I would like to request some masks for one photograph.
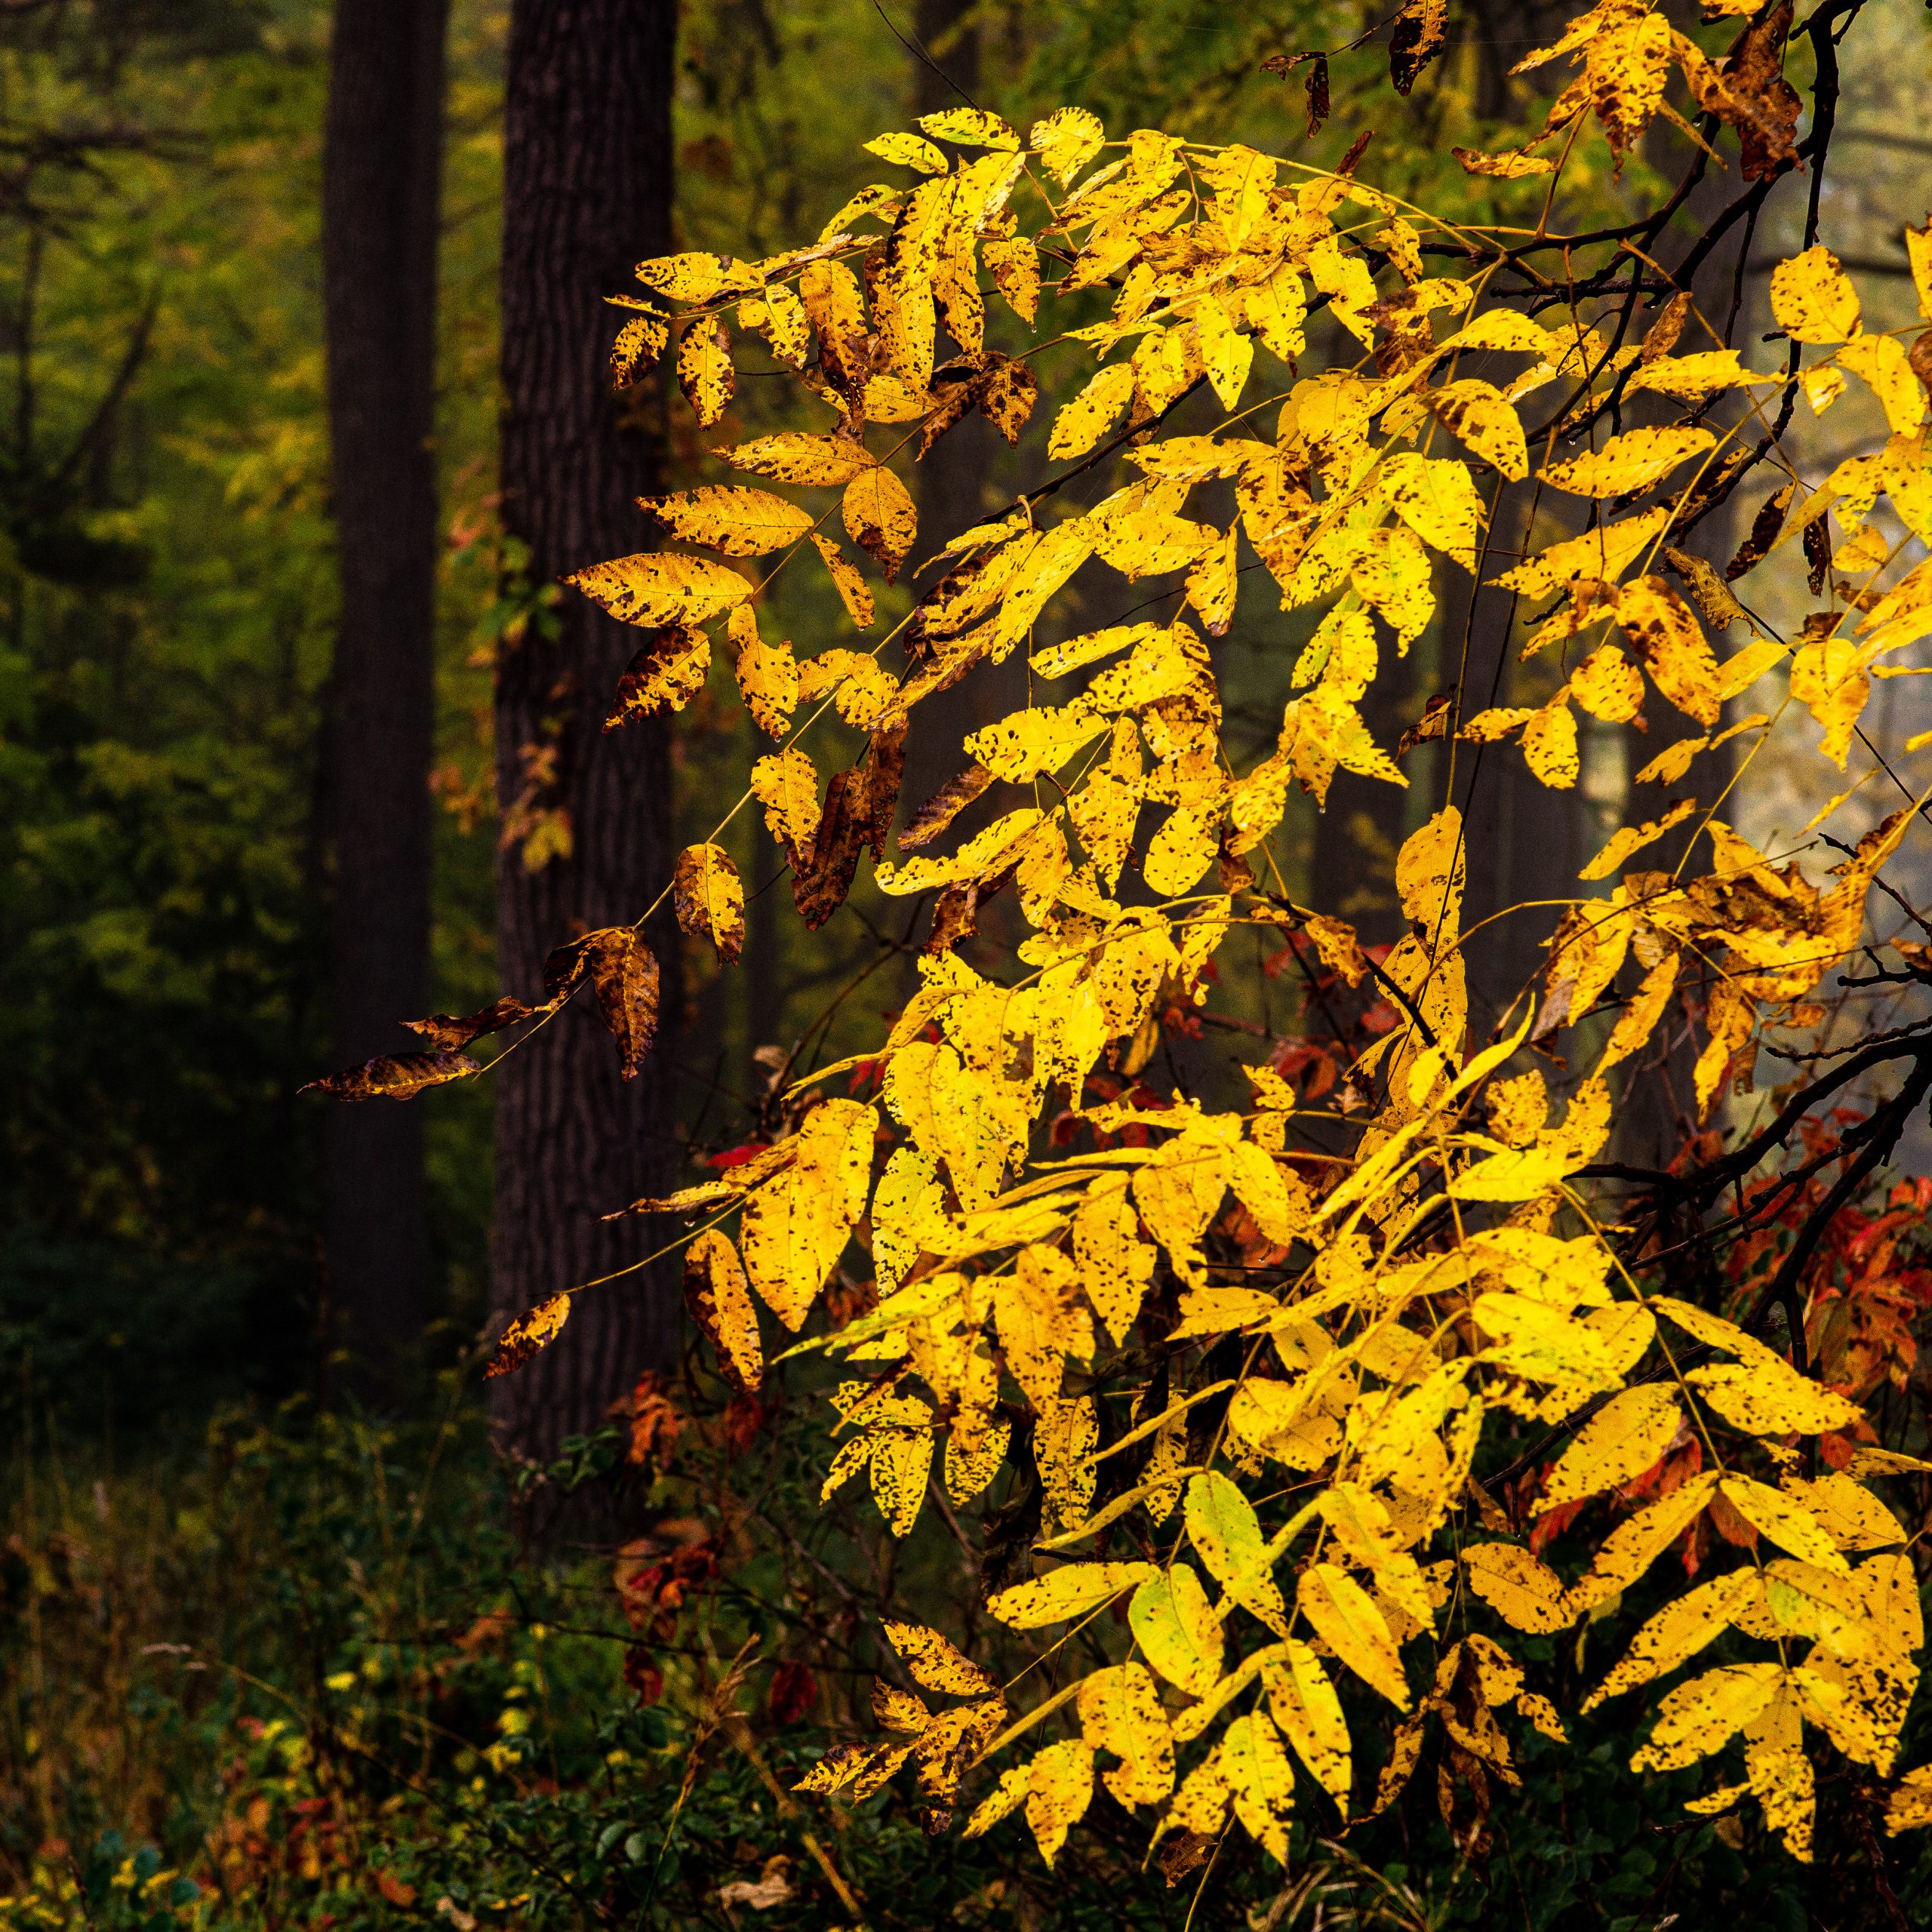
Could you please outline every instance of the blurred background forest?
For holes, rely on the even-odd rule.
[[[426,1235],[410,1328],[374,1347],[331,1269],[324,1103],[297,1091],[341,1059],[337,924],[343,788],[365,778],[345,688],[323,246],[331,8],[323,0],[0,0],[0,1890],[24,1924],[863,1923],[826,1869],[873,1885],[873,1921],[1118,1924],[1144,1912],[1063,1875],[1051,1912],[986,1847],[928,1846],[896,1813],[857,1848],[814,1853],[749,1738],[664,1830],[661,1767],[709,1706],[676,1713],[640,1636],[719,1547],[665,1558],[650,1602],[521,1563],[484,1441],[480,1340],[533,1296],[493,1281],[493,1088],[467,1082],[419,1103]],[[619,259],[688,247],[752,256],[805,242],[881,169],[859,143],[958,97],[936,71],[1022,125],[1070,103],[1331,165],[1365,128],[1379,184],[1450,214],[1493,205],[1447,156],[1451,141],[1494,147],[1526,105],[1506,70],[1570,10],[1514,0],[1451,8],[1450,48],[1414,99],[1398,103],[1385,57],[1337,56],[1331,117],[1312,137],[1300,83],[1261,64],[1272,55],[1344,46],[1377,17],[1324,0],[686,0],[675,22],[669,235],[618,238]],[[518,889],[566,864],[583,828],[558,804],[540,743],[499,743],[505,665],[527,662],[569,620],[508,518],[499,472],[509,0],[450,0],[435,224],[429,1000],[420,1011],[464,1013],[499,993],[499,872]],[[904,996],[888,903],[864,889],[811,935],[791,915],[776,847],[750,814],[726,835],[752,897],[744,967],[685,955],[638,1171],[600,1204],[676,1183],[752,1136],[772,1073],[840,1057]],[[1909,310],[1899,211],[1919,214],[1932,87],[1922,9],[1874,5],[1849,50],[1823,229],[1857,275],[1869,311]],[[1548,1814],[1521,1849],[1507,1922],[1647,1925],[1645,1900],[1691,1853],[1726,1909],[1802,1924],[1802,1909],[1703,1827],[1696,1841],[1646,1838],[1627,1896],[1604,1893],[1601,1857],[1653,1802],[1621,1786],[1588,1823]],[[608,1389],[532,1444],[586,1466],[626,1454],[649,1475],[675,1453],[689,1512],[765,1428],[795,1487],[811,1454],[786,1423],[726,1413],[666,1423],[649,1390],[602,1428]],[[1284,835],[1316,900],[1380,934],[1395,847],[1432,798],[1339,783],[1327,812],[1292,806]],[[1580,861],[1634,806],[1621,734],[1606,727],[1576,793],[1494,808],[1504,901],[1571,889]],[[736,706],[701,698],[664,752],[669,851],[719,820],[755,752]],[[989,433],[942,448],[921,486],[928,528],[998,500],[1011,460]],[[1283,648],[1247,615],[1227,642],[1231,724],[1259,738]],[[711,479],[652,383],[595,405],[634,412],[663,488]],[[1765,844],[1810,817],[1810,767],[1761,761],[1740,827]],[[1800,414],[1797,447],[1820,471],[1885,434],[1867,398]],[[1434,1917],[1387,1881],[1331,1881],[1387,1923],[1502,1923],[1473,1878]],[[1803,190],[1773,196],[1747,257],[1733,263],[1742,342]],[[1432,635],[1401,666],[1377,724],[1392,736],[1420,716],[1447,648]],[[825,1710],[809,1672],[759,1678],[760,1709],[779,1734]],[[781,586],[778,620],[801,642],[831,635],[829,586]],[[677,1355],[649,1330],[608,1367],[622,1388]],[[1621,205],[1660,178],[1638,158],[1579,192]],[[719,436],[782,426],[749,381]],[[728,1675],[739,1632],[699,1642],[694,1682]],[[1869,712],[1875,741],[1900,742],[1909,680]],[[1189,1896],[1149,1881],[1143,1922],[1180,1924]],[[1538,666],[1512,667],[1497,703],[1534,703]]]

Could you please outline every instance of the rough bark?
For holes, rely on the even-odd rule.
[[[433,431],[438,241],[447,0],[338,0],[333,36],[324,165],[323,250],[329,411],[342,609],[328,728],[325,826],[333,871],[332,1045],[338,1066],[417,1044],[398,1024],[428,1009],[437,496]],[[431,1300],[422,1115],[416,1107],[378,1103],[332,1109],[327,1128],[325,1233],[331,1305],[365,1396],[388,1401],[398,1395],[398,1358],[422,1332]]]
[[[540,586],[580,566],[648,547],[650,534],[632,500],[654,487],[663,466],[662,405],[654,388],[612,397],[605,358],[620,316],[602,298],[632,286],[635,263],[670,248],[671,104],[676,14],[668,0],[518,0],[512,17],[505,128],[501,469],[506,531],[527,548],[526,583]],[[568,589],[499,657],[496,697],[498,777],[507,834],[500,863],[498,944],[506,989],[531,995],[549,950],[586,930],[635,921],[668,881],[675,854],[671,737],[662,720],[601,731],[612,694],[640,636]],[[508,1059],[498,1075],[493,1302],[511,1314],[561,1289],[629,1267],[662,1241],[663,1232],[638,1219],[605,1226],[597,1217],[666,1183],[675,1163],[672,1035],[681,1007],[675,928],[659,923],[646,934],[661,963],[663,1029],[638,1079],[620,1083],[616,1052],[586,1001],[576,1001]],[[673,1358],[678,1331],[675,1275],[659,1264],[584,1294],[560,1339],[518,1373],[492,1384],[499,1437],[512,1452],[542,1459],[567,1435],[592,1430],[640,1371]],[[531,810],[565,814],[570,849],[532,868],[518,828]]]

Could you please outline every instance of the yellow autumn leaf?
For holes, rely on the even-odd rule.
[[[621,677],[603,728],[608,732],[661,710],[680,711],[703,687],[712,655],[709,638],[703,630],[687,625],[673,625],[658,629],[635,655]]]
[[[1637,429],[1611,438],[1602,448],[1547,466],[1540,473],[1551,486],[1574,494],[1600,498],[1637,494],[1648,489],[1690,457],[1715,445],[1716,435],[1708,428],[1684,427]]]
[[[843,485],[874,464],[875,460],[861,445],[838,437],[786,432],[716,450],[713,454],[734,467],[787,483],[814,485]]]
[[[1818,749],[1842,771],[1871,691],[1870,646],[1861,647],[1841,632],[1807,641],[1793,654],[1789,685],[1792,697],[1806,706],[1823,733]]]
[[[758,269],[729,255],[686,252],[647,260],[636,266],[636,279],[666,300],[693,305],[709,302],[721,294],[755,291],[762,286],[762,277]]]
[[[1253,362],[1254,340],[1238,331],[1220,302],[1211,295],[1202,298],[1194,310],[1194,320],[1201,355],[1211,385],[1225,408],[1236,408]]]
[[[733,1385],[743,1392],[757,1389],[763,1376],[763,1357],[756,1312],[749,1294],[744,1269],[734,1245],[719,1229],[701,1231],[685,1251],[684,1291],[686,1307],[711,1343]]]
[[[1613,583],[1634,558],[1647,549],[1669,521],[1672,513],[1669,506],[1660,506],[1551,545],[1531,558],[1493,579],[1499,586],[1518,590],[1532,598],[1544,597],[1580,578]]]
[[[1677,709],[1708,727],[1716,723],[1721,709],[1718,664],[1702,628],[1687,604],[1660,578],[1654,575],[1639,577],[1619,591],[1616,608],[1617,620],[1635,644],[1659,690]]]
[[[1109,730],[1108,721],[1082,700],[1065,706],[1030,707],[967,737],[964,748],[976,761],[998,779],[1026,783],[1044,772],[1057,771],[1085,746]]]
[[[1087,109],[1069,106],[1059,109],[1032,125],[1029,141],[1054,180],[1064,188],[1105,143],[1105,128],[1099,117]]]
[[[1068,1564],[997,1592],[988,1599],[987,1608],[996,1619],[1015,1629],[1030,1629],[1078,1618],[1160,1573],[1157,1564],[1134,1561]]]
[[[1598,881],[1620,869],[1627,860],[1687,819],[1697,809],[1695,800],[1681,801],[1660,818],[1638,825],[1620,826],[1578,875],[1584,881]]]
[[[1815,1517],[1790,1494],[1742,1475],[1727,1475],[1718,1486],[1733,1508],[1764,1536],[1801,1561],[1837,1575],[1849,1574],[1849,1567],[1832,1539]]]
[[[1757,1361],[1750,1364],[1711,1365],[1690,1370],[1685,1378],[1705,1401],[1734,1426],[1760,1436],[1818,1433],[1853,1427],[1862,1414],[1855,1403],[1802,1375],[1786,1362]]]
[[[1574,1620],[1574,1613],[1567,1606],[1561,1578],[1530,1551],[1515,1544],[1494,1542],[1466,1546],[1460,1558],[1472,1590],[1513,1627],[1534,1634],[1549,1634],[1562,1629]]]
[[[571,1313],[571,1297],[559,1293],[514,1318],[506,1327],[485,1371],[485,1380],[515,1371],[554,1340]]]
[[[741,1247],[752,1286],[789,1330],[798,1331],[864,1211],[870,1188],[872,1146],[878,1116],[873,1106],[834,1098],[814,1111],[795,1137],[796,1149],[792,1164],[753,1196],[745,1212]]]
[[[1343,1570],[1326,1562],[1315,1564],[1301,1574],[1297,1595],[1298,1607],[1315,1632],[1349,1668],[1401,1710],[1409,1709],[1409,1695],[1396,1646],[1383,1615],[1366,1592]]]
[[[1721,1667],[1707,1672],[1672,1691],[1662,1702],[1648,1741],[1631,1759],[1632,1769],[1668,1770],[1681,1768],[1721,1749],[1740,1730],[1757,1718],[1777,1694],[1783,1672],[1775,1663],[1753,1663]]]
[[[1667,1383],[1654,1383],[1623,1390],[1583,1423],[1551,1472],[1534,1511],[1540,1515],[1631,1481],[1657,1463],[1676,1434],[1682,1417],[1676,1389]]]
[[[1466,171],[1473,175],[1508,180],[1512,180],[1554,173],[1557,165],[1554,160],[1518,152],[1489,152],[1455,146],[1451,152]]]
[[[858,629],[869,629],[875,617],[873,595],[860,571],[834,541],[815,531],[809,539],[821,558],[851,622]]]
[[[1438,418],[1477,454],[1509,480],[1521,480],[1528,474],[1528,456],[1524,432],[1516,409],[1493,384],[1477,379],[1465,378],[1444,384],[1427,396],[1429,405]]]
[[[1759,1586],[1755,1571],[1746,1569],[1701,1583],[1650,1618],[1636,1633],[1624,1656],[1583,1703],[1586,1712],[1608,1698],[1667,1675],[1706,1646],[1730,1626],[1734,1616],[1749,1595]]]
[[[1571,1587],[1567,1600],[1574,1614],[1592,1607],[1635,1583],[1706,1508],[1717,1487],[1717,1473],[1708,1471],[1686,1481],[1678,1489],[1649,1504],[1618,1525],[1600,1546],[1588,1571]]]
[[[928,1690],[949,1696],[982,1697],[998,1694],[998,1684],[981,1667],[968,1659],[941,1632],[924,1627],[887,1620],[881,1626],[890,1644],[905,1663],[916,1682]]]
[[[734,669],[740,694],[750,714],[760,728],[773,737],[783,737],[789,729],[792,715],[798,703],[798,669],[789,641],[772,646],[760,638],[749,605],[736,606],[731,616],[731,635],[739,647]]]
[[[1820,244],[1777,265],[1771,272],[1770,291],[1773,310],[1780,325],[1798,342],[1818,344],[1839,343],[1856,334],[1860,328],[1860,305],[1855,290],[1833,252]]]
[[[780,845],[808,851],[819,819],[820,801],[817,776],[808,755],[796,747],[760,758],[753,766],[750,781],[752,792],[764,806],[768,829]]]
[[[703,545],[734,557],[767,554],[798,539],[811,528],[813,518],[804,509],[769,492],[746,487],[709,486],[670,495],[637,499],[639,507],[654,516],[678,540]]]
[[[917,512],[911,494],[894,472],[882,464],[861,471],[847,486],[841,500],[841,514],[848,534],[856,543],[881,561],[890,578],[912,547],[916,534]]]
[[[740,572],[710,560],[670,555],[638,555],[589,567],[564,579],[617,620],[638,626],[697,625],[752,596],[753,586]]]
[[[686,325],[676,360],[679,386],[703,429],[713,427],[723,417],[735,390],[735,378],[726,327],[722,319],[703,316]]]
[[[1525,724],[1522,741],[1525,761],[1532,774],[1546,787],[1567,790],[1576,786],[1581,771],[1576,719],[1566,700],[1567,687],[1533,715]]]
[[[1484,517],[1481,502],[1465,464],[1452,459],[1426,457],[1408,452],[1398,452],[1385,459],[1381,475],[1389,502],[1398,516],[1426,543],[1446,554],[1472,574],[1475,568],[1475,543]]]

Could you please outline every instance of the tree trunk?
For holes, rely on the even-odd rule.
[[[662,406],[654,386],[613,398],[605,358],[620,315],[602,300],[632,284],[635,264],[670,248],[671,106],[676,13],[669,0],[515,0],[511,26],[505,128],[501,471],[506,531],[528,549],[523,589],[540,590],[567,571],[646,547],[651,539],[632,500],[654,487],[663,465]],[[642,637],[565,589],[499,656],[495,727],[506,838],[500,860],[498,944],[505,987],[530,996],[549,950],[587,930],[634,922],[669,881],[675,851],[671,737],[663,720],[601,731],[620,674]],[[640,1219],[604,1226],[597,1217],[668,1183],[677,1161],[671,1060],[681,1004],[676,929],[666,918],[646,934],[663,971],[660,1035],[638,1079],[620,1082],[617,1051],[587,1000],[577,1000],[505,1061],[498,1078],[494,1306],[510,1315],[565,1288],[631,1266],[666,1236]],[[675,1260],[588,1291],[558,1340],[517,1374],[493,1384],[499,1435],[512,1453],[543,1458],[568,1435],[592,1430],[639,1371],[675,1359],[678,1320]]]
[[[328,729],[325,822],[333,863],[334,902],[331,965],[334,1058],[341,1066],[417,1044],[398,1024],[428,1010],[437,499],[433,432],[438,244],[447,0],[338,0],[333,36],[324,166],[323,248],[328,392],[342,611]],[[430,1307],[423,1118],[417,1107],[377,1103],[333,1109],[327,1124],[325,1229],[331,1305],[367,1396],[392,1401],[398,1391],[399,1355],[420,1336]]]

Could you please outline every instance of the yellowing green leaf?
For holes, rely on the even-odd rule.
[[[1287,1863],[1289,1826],[1294,1805],[1294,1770],[1278,1733],[1267,1715],[1257,1711],[1236,1718],[1225,1732],[1219,1754],[1219,1764],[1228,1786],[1237,1818],[1245,1829],[1280,1865]]]
[[[1194,1569],[1183,1562],[1140,1583],[1129,1605],[1129,1621],[1137,1641],[1150,1664],[1171,1682],[1194,1697],[1205,1696],[1220,1678],[1224,1642],[1223,1628]]]
[[[1081,1684],[1076,1703],[1084,1739],[1092,1751],[1112,1752],[1122,1761],[1103,1774],[1103,1783],[1123,1805],[1158,1804],[1173,1789],[1175,1766],[1172,1736],[1154,1678],[1143,1664],[1131,1661],[1091,1674]]]
[[[1286,1634],[1287,1607],[1272,1575],[1272,1562],[1253,1506],[1232,1479],[1215,1471],[1190,1478],[1186,1494],[1186,1519],[1189,1540],[1208,1572],[1232,1599],[1279,1633]]]
[[[949,165],[944,155],[929,141],[917,135],[904,133],[888,133],[863,144],[865,151],[875,155],[892,165],[906,167],[928,175],[944,174]]]
[[[1274,1719],[1318,1784],[1330,1794],[1345,1817],[1348,1812],[1352,1789],[1352,1743],[1337,1693],[1318,1657],[1309,1646],[1298,1639],[1287,1641],[1285,1662],[1263,1667],[1263,1676]]]
[[[995,114],[975,108],[955,108],[921,116],[917,124],[922,131],[936,140],[948,141],[957,145],[986,147],[1001,150],[1015,150],[1020,146],[1017,135]]]

